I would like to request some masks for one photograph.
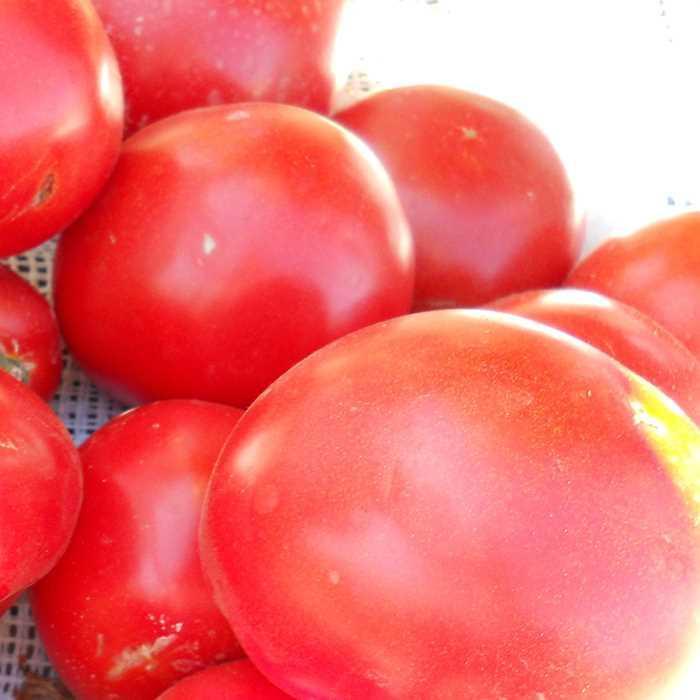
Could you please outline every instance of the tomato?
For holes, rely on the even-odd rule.
[[[0,265],[0,367],[24,383],[45,399],[50,399],[60,383],[62,365],[60,347],[60,338],[53,312],[44,297],[22,278],[7,267]]]
[[[416,242],[416,310],[481,304],[512,292],[560,284],[574,263],[581,243],[580,230],[575,221],[571,188],[560,160],[543,134],[515,110],[488,98],[447,87],[414,86],[380,92],[336,115],[337,119],[365,139],[377,152],[396,184]]]
[[[0,523],[0,612],[5,612],[17,594],[33,584],[53,567],[66,548],[75,526],[82,497],[82,478],[79,457],[66,430],[48,406],[33,392],[4,372],[0,373]]]
[[[700,355],[700,212],[693,212],[657,222],[626,238],[610,239],[595,250],[573,270],[568,281],[572,286],[593,289],[637,308],[668,329],[696,355]]]
[[[213,475],[202,516],[202,558],[217,599],[250,658],[271,681],[294,697],[334,699],[554,698],[649,699],[657,689],[678,683],[686,661],[699,661],[700,542],[696,524],[700,511],[700,430],[657,389],[593,347],[543,325],[502,313],[453,310],[416,314],[361,330],[312,355],[280,378],[243,416],[225,447]]]
[[[123,126],[123,107],[120,78],[114,54],[100,21],[88,0],[3,0],[0,16],[0,93],[3,97],[0,118],[0,256],[7,256],[30,248],[49,238],[76,218],[87,206],[105,182],[117,158]]]
[[[142,407],[117,417],[94,434],[80,449],[85,473],[85,501],[72,542],[56,568],[33,589],[31,600],[37,626],[51,661],[65,684],[82,700],[150,700],[185,675],[213,663],[243,655],[229,627],[217,609],[202,574],[197,539],[200,512],[205,488],[218,452],[241,413],[234,408],[192,401],[169,401]]]
[[[127,106],[127,129],[131,132],[151,122],[193,107],[254,100],[290,103],[328,113],[335,80],[331,65],[337,27],[344,0],[197,0],[93,0],[113,42],[124,77]]]
[[[208,668],[184,679],[161,695],[157,700],[283,700],[290,697],[265,680],[249,660],[242,660]]]
[[[96,381],[127,403],[162,398],[197,398],[246,406],[272,381],[311,351],[352,330],[409,310],[413,284],[413,246],[396,194],[381,166],[353,135],[318,115],[295,107],[258,103],[189,111],[153,125],[128,140],[113,178],[94,206],[59,242],[55,273],[56,310],[65,339],[83,367]]]
[[[579,338],[605,352],[655,385],[676,401],[696,423],[700,422],[700,363],[690,351],[670,333],[650,318],[631,307],[598,294],[578,289],[558,289],[533,291],[510,296],[490,304],[489,308],[515,314],[552,326]]]

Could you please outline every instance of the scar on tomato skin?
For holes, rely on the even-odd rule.
[[[206,665],[203,661],[194,659],[177,659],[170,662],[170,665],[176,672],[188,674],[205,667]]]
[[[146,671],[152,671],[157,667],[158,663],[156,656],[172,644],[176,639],[178,635],[170,634],[170,635],[158,637],[150,644],[145,643],[137,646],[123,649],[114,659],[113,664],[109,670],[107,676],[108,680],[117,680],[130,670],[141,667]]]
[[[55,183],[56,179],[54,173],[49,173],[42,182],[31,203],[31,208],[37,208],[43,205],[54,194],[55,188]]]
[[[460,129],[462,134],[466,139],[471,140],[476,140],[479,136],[478,131],[475,129],[470,127],[462,126]]]
[[[18,356],[7,352],[2,344],[0,344],[0,371],[5,371],[13,377],[24,384],[28,384],[36,364],[25,360]]]
[[[15,443],[11,439],[7,438],[0,437],[0,449],[5,449],[13,451],[19,451],[19,449]]]

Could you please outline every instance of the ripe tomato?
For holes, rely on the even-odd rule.
[[[193,110],[152,125],[128,140],[112,180],[94,206],[60,241],[55,269],[57,314],[67,342],[86,371],[113,394],[128,402],[185,396],[246,406],[274,379],[313,350],[352,330],[409,310],[413,284],[412,242],[395,191],[377,160],[350,133],[314,113],[294,107],[261,103]]]
[[[255,100],[295,104],[328,113],[335,79],[330,68],[342,0],[197,0],[93,0],[114,44],[124,78],[127,107],[127,130],[131,132],[151,122],[193,107]]]
[[[579,338],[605,352],[664,391],[667,395],[676,400],[686,413],[698,423],[700,422],[700,363],[694,355],[668,331],[634,308],[595,293],[578,289],[559,289],[532,291],[510,296],[491,304],[489,308],[515,314],[552,326]]]
[[[694,212],[658,222],[637,232],[629,237],[608,240],[574,268],[568,281],[570,285],[595,290],[626,303],[642,311],[669,330],[693,352],[700,357],[700,212]]]
[[[208,668],[184,679],[161,695],[157,700],[281,700],[290,699],[287,695],[267,681],[247,659]]]
[[[85,501],[72,542],[56,568],[33,589],[32,603],[37,625],[50,658],[65,684],[82,700],[150,700],[186,674],[210,664],[243,655],[229,627],[217,609],[202,575],[197,538],[201,506],[208,478],[222,444],[241,413],[234,408],[191,401],[169,401],[141,407],[116,418],[92,436],[80,449],[85,473]]]
[[[75,526],[82,497],[82,478],[79,457],[66,430],[47,405],[37,395],[4,372],[0,373],[0,509],[0,613],[7,609],[17,594],[33,584],[53,567],[67,546]]]
[[[593,347],[543,325],[495,312],[439,311],[388,321],[345,337],[291,369],[247,411],[226,445],[213,475],[203,513],[202,557],[219,603],[253,662],[272,682],[294,697],[358,699],[537,698],[649,699],[655,690],[678,681],[674,674],[699,650],[700,538],[696,525],[700,512],[700,431],[657,389]]]
[[[0,265],[0,367],[25,384],[45,399],[51,399],[60,381],[62,367],[59,334],[53,313],[45,298],[29,284],[7,267]]]
[[[364,138],[377,152],[396,184],[416,242],[416,310],[480,304],[512,292],[561,283],[575,261],[581,238],[574,220],[572,193],[562,164],[549,142],[539,130],[513,109],[485,97],[446,87],[418,86],[383,91],[336,115],[338,120]]]
[[[116,160],[121,139],[123,122],[121,83],[114,54],[100,21],[88,0],[3,0],[0,15],[0,93],[2,101],[0,114],[0,257],[26,250],[49,238],[76,218],[88,205],[105,182]]]

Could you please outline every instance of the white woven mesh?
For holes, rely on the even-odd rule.
[[[406,71],[417,70],[416,81],[448,81],[506,99],[535,117],[548,111],[544,101],[527,98],[529,94],[542,96],[542,91],[522,91],[523,63],[541,64],[541,57],[522,53],[522,45],[510,48],[518,55],[508,56],[508,46],[501,47],[504,62],[515,61],[511,84],[502,70],[486,61],[481,65],[469,64],[470,48],[459,41],[459,22],[471,22],[464,32],[465,40],[476,38],[481,17],[498,45],[495,21],[501,16],[504,26],[522,19],[522,7],[528,7],[532,23],[515,28],[520,34],[531,35],[530,43],[541,47],[557,30],[557,24],[546,24],[548,13],[558,7],[575,7],[591,21],[619,23],[620,51],[631,50],[623,44],[642,26],[659,40],[646,47],[667,70],[648,80],[648,101],[654,102],[657,88],[674,97],[667,111],[667,118],[648,139],[663,142],[666,130],[678,152],[671,152],[670,162],[679,166],[655,175],[652,188],[646,180],[637,201],[617,173],[610,174],[606,162],[600,162],[600,179],[612,191],[607,208],[594,198],[590,218],[587,248],[599,239],[647,220],[651,214],[670,215],[700,199],[700,175],[692,170],[700,160],[700,144],[694,129],[700,121],[700,109],[687,95],[696,88],[682,67],[692,58],[699,58],[696,34],[700,12],[694,0],[620,0],[613,4],[606,0],[580,0],[566,4],[556,0],[448,0],[351,0],[351,13],[346,40],[349,49],[344,59],[355,68],[336,104],[346,105],[374,86],[391,86],[412,79]],[[52,671],[36,634],[28,604],[23,598],[0,622],[0,698],[11,698],[23,680],[20,664],[25,662],[35,673],[48,676]],[[60,390],[52,404],[78,444],[113,415],[124,409],[95,388],[66,353],[66,366]],[[42,292],[50,296],[54,242],[9,260],[10,265]],[[640,143],[638,157],[629,163],[630,172],[661,167],[647,158],[649,143]],[[601,51],[597,37],[591,35],[589,48],[592,53]],[[596,84],[580,85],[595,100]],[[575,143],[564,143],[563,153],[576,153]],[[464,75],[456,77],[455,66],[464,65]],[[484,89],[493,74],[494,91]],[[606,14],[613,5],[617,9],[614,18]],[[566,57],[551,56],[554,65]],[[391,27],[384,24],[388,17],[394,19]],[[611,109],[610,104],[602,103],[600,110]],[[520,8],[513,19],[510,11]],[[371,21],[379,13],[381,21]],[[651,58],[644,54],[645,66]],[[596,140],[587,133],[592,145]],[[622,94],[628,86],[620,85]],[[541,81],[553,76],[542,75]],[[577,128],[587,129],[583,122]]]

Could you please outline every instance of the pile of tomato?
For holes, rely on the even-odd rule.
[[[41,638],[58,675],[78,700],[267,700],[415,700],[690,699],[700,692],[700,405],[700,214],[689,213],[604,244],[577,265],[583,228],[566,171],[545,134],[516,110],[486,97],[442,86],[420,85],[381,91],[329,117],[334,85],[331,62],[343,0],[3,0],[0,12],[0,255],[23,252],[60,232],[55,261],[54,307],[7,267],[0,268],[0,586],[3,612],[27,589]],[[61,338],[92,381],[133,408],[112,420],[77,448],[47,403],[61,380]]]

